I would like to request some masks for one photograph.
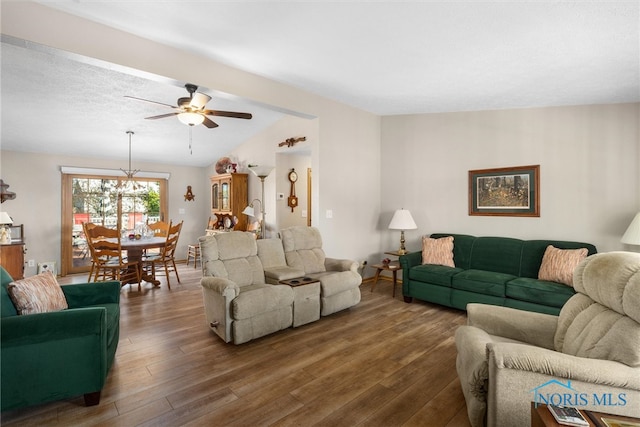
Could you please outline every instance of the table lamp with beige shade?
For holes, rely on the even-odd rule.
[[[401,230],[400,249],[396,252],[400,255],[403,255],[407,253],[405,246],[405,242],[404,231],[407,230],[417,229],[417,226],[411,215],[410,211],[402,209],[398,209],[400,210],[396,210],[388,227],[389,229],[396,230]]]
[[[621,242],[626,244],[633,245],[640,245],[640,211],[635,216],[631,223],[622,237]]]

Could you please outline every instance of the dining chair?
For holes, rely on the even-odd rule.
[[[86,259],[87,256],[89,256],[89,250],[84,233],[84,228],[82,223],[78,224],[74,224],[72,230],[72,244],[74,251],[74,258],[82,256],[82,259]],[[75,255],[76,252],[79,255]]]
[[[152,230],[154,231],[154,236],[157,237],[166,237],[168,234],[171,223],[169,223],[162,221],[156,221],[158,222],[148,223],[147,221],[147,227]]]
[[[82,222],[82,228],[83,234],[87,248],[91,261],[90,272],[89,270],[88,281],[91,282],[92,280],[92,276],[94,275],[95,271],[94,250],[89,238],[89,230],[97,226],[96,224],[87,222]]]
[[[163,221],[159,221],[151,223],[149,223],[147,219],[147,227],[154,231],[154,237],[168,237],[169,229],[171,225],[171,222],[168,223]],[[160,254],[160,249],[145,249],[143,253],[143,257],[147,258],[146,257]]]
[[[187,249],[187,253],[186,264],[188,266],[190,262],[191,259],[193,259],[194,269],[198,268],[197,267],[197,266],[199,260],[201,263],[200,248],[199,244],[189,244]]]
[[[180,280],[175,261],[175,253],[183,222],[182,221],[174,226],[171,222],[169,229],[165,245],[161,249],[160,254],[156,255],[152,255],[143,260],[143,268],[147,269],[151,268],[151,275],[155,280],[157,274],[165,275],[167,279],[167,285],[170,290],[171,288],[169,275],[172,270],[175,274],[176,278],[179,284]],[[164,273],[157,273],[156,265],[163,267]]]
[[[140,265],[136,262],[127,261],[122,254],[120,231],[94,224],[85,226],[85,233],[92,257],[92,270],[89,277],[90,282],[92,274],[94,282],[112,280],[118,280],[123,284],[134,282],[138,282],[138,290],[141,291],[141,276]]]
[[[197,268],[198,261],[202,262],[201,261],[200,246],[198,242],[193,244],[189,244],[187,248],[187,254],[186,265],[188,266],[191,258],[194,262],[194,269]],[[209,217],[205,231],[205,235],[207,232],[207,230],[213,230],[217,225],[217,216],[216,219],[212,219],[212,217]]]

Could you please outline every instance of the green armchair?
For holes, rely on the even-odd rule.
[[[101,391],[114,358],[119,339],[120,297],[120,283],[116,281],[61,286],[69,307],[63,311],[25,315],[18,314],[7,292],[7,286],[14,280],[0,265],[0,357],[1,407],[2,411],[83,395],[86,406],[99,404]]]

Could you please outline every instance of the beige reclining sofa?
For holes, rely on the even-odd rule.
[[[200,237],[203,277],[201,281],[206,319],[208,326],[225,341],[240,344],[280,330],[310,322],[360,303],[360,285],[362,280],[355,261],[337,260],[326,257],[322,249],[322,241],[319,231],[312,227],[293,227],[281,231],[283,239],[268,239],[256,240],[252,233],[236,231]],[[320,283],[293,288],[278,282],[301,277],[316,279]]]
[[[600,412],[639,417],[640,410],[640,254],[627,252],[610,252],[593,255],[585,259],[574,271],[574,287],[577,293],[566,302],[558,316],[476,303],[468,305],[468,325],[459,327],[455,336],[458,353],[456,365],[472,426],[525,426],[530,424],[531,402],[568,406]]]

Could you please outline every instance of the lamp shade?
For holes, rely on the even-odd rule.
[[[9,225],[13,223],[13,221],[7,212],[0,212],[0,224],[3,225]]]
[[[632,245],[640,245],[640,212],[636,214],[636,215],[622,237],[621,242]]]
[[[410,211],[402,209],[396,210],[389,225],[388,229],[401,230],[407,230],[416,229],[417,226],[411,215]]]
[[[254,175],[260,178],[266,178],[271,172],[274,168],[275,167],[269,166],[249,165],[248,167]]]
[[[247,206],[243,211],[242,213],[249,216],[255,217],[255,212],[253,206]]]
[[[204,119],[204,116],[200,114],[191,112],[184,112],[179,114],[178,115],[178,119],[183,123],[190,126],[194,126],[203,123]]]

